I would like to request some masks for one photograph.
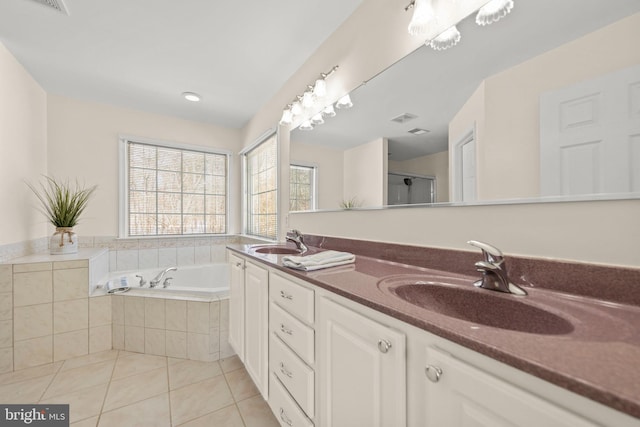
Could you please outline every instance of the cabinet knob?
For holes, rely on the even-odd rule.
[[[382,339],[378,341],[378,347],[379,351],[383,353],[387,353],[392,346],[391,342],[385,339]]]
[[[443,372],[441,368],[432,365],[428,365],[425,369],[425,373],[427,377],[430,381],[435,383],[438,382]]]
[[[292,426],[292,421],[286,414],[283,408],[280,408],[280,413],[279,411],[280,418],[284,423],[290,426]]]

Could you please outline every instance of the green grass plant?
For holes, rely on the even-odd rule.
[[[26,183],[39,200],[41,204],[41,211],[55,227],[74,227],[78,222],[79,217],[85,209],[90,198],[98,186],[83,187],[76,180],[75,184],[70,184],[68,180],[62,181],[45,175],[45,181],[40,183],[38,188],[30,183]]]

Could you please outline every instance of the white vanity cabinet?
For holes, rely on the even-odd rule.
[[[268,324],[269,318],[268,305],[269,271],[248,261],[245,264],[245,301],[244,308],[245,312],[244,347],[245,354],[244,363],[247,371],[264,398],[268,399]]]
[[[401,427],[406,426],[406,369],[405,334],[373,320],[326,297],[320,297],[318,303],[318,357],[320,421],[322,426],[331,427],[366,426],[388,426]]]
[[[509,427],[513,426],[524,427],[596,427],[597,425],[565,409],[555,405],[525,390],[486,372],[437,348],[428,347],[425,368],[426,393],[425,406],[426,426],[463,427],[467,426],[490,427]]]
[[[244,362],[244,329],[245,325],[244,318],[245,286],[245,259],[236,255],[232,252],[228,252],[228,261],[230,268],[229,310],[229,343],[240,359]]]

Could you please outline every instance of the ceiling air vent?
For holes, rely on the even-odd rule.
[[[418,117],[417,116],[409,113],[404,113],[400,115],[391,119],[392,122],[394,122],[402,124],[414,119]]]
[[[31,0],[36,2],[54,9],[57,11],[62,13],[66,15],[69,15],[69,13],[63,1],[64,0]]]
[[[415,135],[422,135],[427,133],[431,131],[425,129],[419,128],[414,128],[407,131],[407,132],[412,134]]]

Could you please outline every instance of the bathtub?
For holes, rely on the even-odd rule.
[[[229,266],[225,263],[208,264],[183,266],[177,266],[177,270],[167,272],[164,277],[156,287],[151,288],[149,284],[150,280],[157,276],[166,267],[137,271],[113,272],[99,287],[106,291],[109,283],[130,288],[127,292],[115,292],[119,294],[157,298],[180,299],[198,301],[214,301],[228,298],[229,290]],[[164,278],[171,278],[167,287],[163,287]],[[146,283],[141,287],[140,281],[140,275]]]

